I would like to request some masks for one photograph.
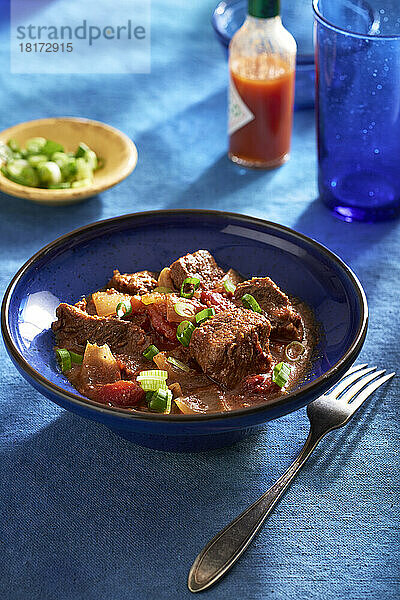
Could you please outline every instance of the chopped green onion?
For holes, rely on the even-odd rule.
[[[253,311],[253,312],[262,313],[262,310],[256,299],[250,294],[244,294],[241,299],[244,307]]]
[[[186,372],[190,372],[190,368],[185,364],[177,359],[173,357],[168,357],[167,362],[168,362],[174,366]]]
[[[88,150],[85,155],[84,158],[87,163],[93,171],[97,169],[98,161],[97,162],[97,157],[95,152],[91,150]]]
[[[83,142],[81,142],[78,147],[77,152],[76,150],[75,157],[77,158],[84,157],[86,152],[90,150],[90,148]]]
[[[0,162],[2,162],[6,163],[14,158],[12,150],[5,143],[0,141]]]
[[[77,354],[71,351],[69,352],[72,363],[78,364],[82,364],[83,360],[83,355]]]
[[[182,297],[187,298],[189,299],[193,297],[195,291],[199,288],[200,282],[199,278],[193,277],[187,277],[183,282],[181,286],[180,295]]]
[[[145,399],[147,404],[148,405],[154,393],[154,391],[148,391],[147,390]]]
[[[93,178],[93,174],[92,169],[88,163],[86,162],[84,158],[77,158],[76,161],[77,175],[76,173],[77,180],[91,179]]]
[[[172,392],[168,389],[159,389],[154,392],[149,400],[148,405],[149,409],[155,412],[163,413],[167,414],[171,412]]]
[[[86,187],[92,184],[93,183],[92,179],[88,178],[84,178],[86,179],[82,179],[72,182],[71,187],[72,188],[77,188]]]
[[[66,349],[56,349],[56,355],[62,371],[63,373],[71,369],[72,365],[70,352]]]
[[[7,164],[6,168],[11,177],[19,177],[21,174],[23,169],[29,165],[28,161],[24,159],[14,159],[7,163]]]
[[[36,138],[31,138],[26,141],[25,145],[27,153],[31,155],[35,155],[40,154],[42,153],[42,149],[45,145],[46,143],[46,139],[42,137],[34,137]]]
[[[50,184],[48,185],[48,189],[70,189],[71,187],[71,183],[69,182],[61,182],[57,184]]]
[[[305,352],[307,348],[300,342],[295,340],[286,346],[285,351],[285,355],[287,359],[292,361],[294,362],[298,361]]]
[[[165,294],[169,294],[173,292],[173,290],[169,288],[161,286],[157,286],[159,287],[154,288],[154,290],[152,291]]]
[[[225,290],[229,293],[234,294],[236,287],[234,283],[228,278],[226,278],[223,283]]]
[[[68,157],[68,161],[62,164],[59,163],[59,161],[55,161],[59,164],[61,171],[62,174],[65,179],[69,179],[74,177],[76,175],[77,171],[76,161],[75,158]]]
[[[212,307],[204,309],[195,315],[196,324],[200,324],[211,318],[215,315],[215,308]]]
[[[27,140],[25,148],[21,148],[15,140],[11,140],[6,144],[0,142],[0,170],[10,180],[22,185],[52,189],[84,188],[92,184],[94,178],[93,173],[99,169],[104,163],[99,161],[97,154],[85,144],[80,144],[77,153],[64,152],[63,145],[43,137],[35,137]]]
[[[37,187],[39,184],[39,178],[36,171],[30,166],[24,168],[21,174],[22,184],[28,186],[33,187]]]
[[[195,327],[191,322],[187,321],[183,321],[178,325],[177,332],[177,338],[181,343],[184,347],[188,347],[189,345],[192,334],[195,329]]]
[[[142,378],[143,377],[147,379],[149,378],[153,378],[157,377],[166,380],[168,377],[168,372],[165,370],[152,369],[154,370],[150,370],[142,371],[140,372],[138,378]]]
[[[13,151],[11,152],[19,152],[20,148],[19,144],[18,143],[15,139],[9,139],[7,143],[8,147]]]
[[[291,366],[285,362],[281,362],[274,367],[272,377],[272,381],[281,388],[285,386],[288,381],[291,371]]]
[[[155,391],[159,389],[168,389],[168,387],[165,380],[159,378],[149,379],[141,379],[137,378],[137,380],[142,389],[147,392],[148,391]]]
[[[168,376],[168,372],[163,370],[150,370],[148,371],[141,371],[137,377],[137,381],[144,391],[155,391],[159,389],[168,389],[167,387],[166,380]]]
[[[42,163],[38,166],[38,173],[41,183],[52,184],[58,184],[61,182],[62,178],[60,167],[56,163],[51,161],[46,162]]]
[[[29,164],[25,159],[16,159],[8,163],[6,167],[2,171],[8,178],[16,183],[32,187],[37,187],[39,183],[39,179],[36,171]]]
[[[193,306],[188,303],[182,302],[178,302],[174,304],[174,311],[180,316],[189,318],[194,316],[194,311]]]
[[[45,163],[48,160],[46,155],[40,154],[36,154],[38,155],[34,155],[28,156],[27,160],[30,165],[35,168],[37,168],[41,163]]]
[[[132,311],[132,307],[131,302],[127,300],[128,301],[123,301],[118,304],[116,308],[116,312],[117,316],[121,318],[126,315],[131,313]]]
[[[159,352],[158,348],[154,345],[150,345],[144,350],[143,355],[143,356],[149,360],[153,360],[154,356],[156,356]]]
[[[60,144],[51,140],[46,140],[45,144],[44,145],[40,150],[41,153],[45,154],[49,157],[53,155],[54,153],[59,152],[64,152],[64,147]]]
[[[51,157],[52,161],[57,163],[60,168],[60,169],[65,165],[69,163],[70,159],[69,157],[66,153],[62,152],[55,152]]]

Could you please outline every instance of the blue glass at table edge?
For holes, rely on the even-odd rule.
[[[19,272],[5,294],[2,309],[2,332],[10,357],[22,375],[39,391],[58,404],[81,415],[101,422],[123,437],[142,445],[165,450],[192,451],[208,449],[230,444],[249,434],[255,426],[298,409],[332,386],[352,364],[360,351],[366,335],[368,310],[364,292],[349,268],[325,248],[312,240],[285,227],[249,217],[228,213],[182,210],[158,211],[123,216],[86,226],[60,238],[33,257]],[[24,342],[24,306],[29,298],[40,297],[39,308],[43,309],[43,291],[62,301],[72,302],[92,290],[102,287],[115,265],[126,271],[145,268],[158,270],[178,256],[202,247],[209,248],[223,267],[233,266],[246,275],[263,275],[268,256],[269,273],[287,292],[303,299],[314,309],[323,329],[320,345],[320,357],[313,362],[313,372],[308,383],[278,401],[230,413],[196,417],[131,413],[98,405],[79,396],[56,366],[53,349],[54,339],[47,327],[29,342]],[[154,231],[159,242],[154,246]]]
[[[400,95],[400,81],[397,76],[400,59],[400,35],[391,35],[381,29],[389,27],[390,1],[386,3],[386,10],[377,8],[382,4],[373,0],[356,2],[339,0],[335,3],[314,0],[313,4],[316,24],[315,42],[318,68],[320,73],[316,80],[316,100],[318,155],[318,182],[320,197],[336,216],[347,221],[357,220],[371,222],[398,217],[400,213],[400,112],[396,106]],[[394,16],[400,17],[399,5],[393,4]]]

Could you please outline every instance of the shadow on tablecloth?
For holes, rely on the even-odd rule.
[[[191,562],[204,543],[225,524],[259,496],[285,470],[300,448],[308,429],[305,411],[301,410],[260,428],[253,436],[230,448],[190,455],[158,452],[136,446],[117,437],[104,427],[62,411],[51,424],[2,455],[3,471],[15,474],[4,488],[1,504],[10,508],[5,521],[4,539],[6,552],[18,552],[18,561],[9,556],[8,598],[31,598],[70,600],[152,598],[191,598],[186,588],[186,578]],[[314,496],[319,495],[324,511],[329,509],[325,499],[335,501],[334,490],[364,431],[371,426],[371,411],[379,401],[378,396],[373,405],[361,410],[352,430],[342,431],[324,441],[282,508],[278,507],[261,535],[230,576],[235,579],[239,597],[245,598],[248,587],[273,578],[279,567],[280,546],[285,543],[285,528],[298,528],[299,535],[314,535],[312,510],[319,512]],[[223,583],[205,595],[225,600],[226,587]],[[280,523],[280,510],[292,513],[293,524]],[[10,419],[20,401],[10,401]],[[45,400],[42,404],[46,411],[48,406]]]

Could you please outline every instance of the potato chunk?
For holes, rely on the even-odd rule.
[[[103,317],[117,314],[116,313],[116,308],[119,303],[123,301],[130,301],[130,296],[125,294],[119,293],[113,290],[101,292],[92,293],[92,299],[96,308],[97,315]]]
[[[103,385],[109,383],[113,383],[121,379],[120,368],[119,370],[118,364],[107,344],[100,346],[88,342],[86,346],[80,376],[81,383]]]

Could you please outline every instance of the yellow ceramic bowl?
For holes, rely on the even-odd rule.
[[[41,136],[62,144],[67,152],[76,150],[80,142],[84,142],[104,160],[104,166],[94,173],[94,182],[87,187],[71,189],[51,190],[24,186],[13,182],[7,178],[0,172],[0,190],[4,193],[46,205],[63,205],[75,203],[97,194],[117,184],[129,175],[135,167],[137,162],[137,149],[133,142],[122,132],[110,126],[100,122],[86,119],[69,117],[61,117],[29,121],[14,126],[0,132],[0,141],[6,142],[12,137],[23,147],[29,138]]]

